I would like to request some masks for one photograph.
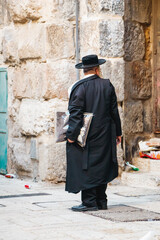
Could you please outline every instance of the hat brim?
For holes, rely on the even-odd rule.
[[[98,63],[89,65],[83,65],[83,63],[79,63],[75,65],[75,68],[80,69],[82,69],[94,67],[104,64],[106,61],[105,59],[98,59]]]

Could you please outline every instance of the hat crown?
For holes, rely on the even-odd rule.
[[[86,65],[98,64],[98,56],[96,55],[86,55],[88,56],[84,56],[82,59],[82,60],[83,65],[87,66]]]

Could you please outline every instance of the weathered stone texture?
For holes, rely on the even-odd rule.
[[[52,1],[52,7],[53,5],[52,13],[54,17],[54,18],[59,19],[65,19],[71,21],[75,20],[76,8],[76,4],[75,6],[76,1],[74,0],[60,0],[56,1]]]
[[[64,109],[65,112],[67,109],[67,105],[68,104],[63,101],[59,101],[55,99],[48,101],[41,101],[30,99],[23,99],[20,108],[18,117],[18,121],[20,128],[20,130],[21,134],[31,136],[37,136],[42,133],[45,132],[49,134],[53,134],[54,132],[54,113],[56,110],[56,108],[60,107]]]
[[[16,30],[15,31],[14,27],[11,26],[9,27],[4,28],[3,33],[3,41],[2,45],[3,53],[4,62],[17,62],[19,58],[18,57],[18,40]]]
[[[151,19],[152,4],[152,0],[132,0],[131,6],[132,16],[132,20],[135,21],[142,23],[150,23]]]
[[[31,0],[20,0],[22,1],[16,0],[6,0],[6,1],[9,11],[11,18],[11,20],[15,22],[24,23],[30,20],[37,20],[41,17],[40,12],[39,12],[43,5],[43,1]]]
[[[38,146],[39,152],[39,175],[41,180],[51,180],[55,182],[65,181],[65,174],[66,162],[65,143],[55,144],[55,141],[54,136],[52,136],[44,135],[38,138],[38,142],[39,148]]]
[[[123,49],[124,43],[124,24],[122,20],[116,19],[111,19],[113,20],[103,21],[101,22],[99,26],[100,40],[100,55],[106,57],[122,57],[124,53]]]
[[[69,58],[74,58],[75,54],[74,41],[74,31],[73,27],[68,25],[63,24],[57,25],[59,24],[53,24],[48,26],[47,27],[47,57],[50,58],[56,59]]]
[[[150,97],[151,96],[152,88],[152,77],[151,68],[150,64],[142,61],[137,61],[132,63],[132,90],[131,92],[132,98],[139,99],[146,99]]]
[[[19,58],[22,59],[28,59],[43,58],[45,55],[45,28],[42,24],[28,23],[16,29],[17,30],[18,42],[18,48]]]
[[[9,77],[12,79],[13,83],[13,91],[14,97],[19,99],[26,98],[33,98],[40,99],[42,96],[43,86],[45,86],[46,74],[45,75],[46,68],[46,64],[42,64],[30,62],[26,63],[28,64],[24,64],[20,67],[15,67],[15,69],[12,73],[11,72]]]
[[[125,31],[124,40],[125,44],[124,45],[125,55],[124,57],[126,61],[139,60],[143,59],[145,52],[145,40],[143,28],[139,23],[129,21],[125,21]]]
[[[124,0],[101,0],[100,3],[100,10],[105,12],[106,13],[111,13],[117,15],[123,16],[124,12]]]
[[[68,97],[68,89],[76,80],[76,73],[74,65],[75,65],[73,62],[65,60],[61,60],[53,63],[47,64],[46,69],[46,77],[44,82],[42,91],[43,97],[43,98],[48,99],[57,98],[66,99],[67,101]]]
[[[20,67],[15,67],[14,73],[10,73],[10,77],[13,82],[13,91],[14,97],[20,99],[24,98],[41,99],[41,98],[48,99],[57,98],[68,99],[68,89],[76,80],[76,73],[74,63],[70,61],[64,60],[60,60],[53,63],[37,63],[29,62],[26,64],[24,64]]]
[[[117,96],[117,98],[118,102],[122,102],[124,99],[124,63],[123,59],[119,59],[117,60],[107,60],[105,64],[101,66],[102,72],[103,77],[105,78],[109,78],[113,85],[114,85]]]
[[[10,20],[8,10],[7,4],[6,0],[0,0],[0,25],[4,25],[9,23]]]
[[[99,35],[98,30],[99,26],[99,22],[94,20],[95,21],[90,20],[92,21],[83,22],[81,25],[80,30],[80,42],[81,48],[80,46],[81,56],[82,56],[95,53],[99,54]]]
[[[17,173],[24,172],[25,172],[25,175],[30,175],[30,174],[32,171],[31,161],[29,153],[30,149],[30,140],[25,138],[12,138],[12,141],[9,142],[9,153],[11,161],[10,168],[14,168],[15,169]]]
[[[127,102],[129,103],[125,103],[124,110],[124,133],[127,134],[138,133],[143,132],[143,106],[141,102]]]

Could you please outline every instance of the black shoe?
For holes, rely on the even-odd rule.
[[[108,209],[107,205],[107,201],[106,203],[101,203],[97,204],[99,210],[107,210]]]
[[[86,206],[82,204],[78,206],[73,206],[71,209],[74,211],[80,212],[87,211],[94,211],[98,210],[97,206],[92,206],[88,207],[90,206]]]

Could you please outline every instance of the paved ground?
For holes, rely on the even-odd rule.
[[[148,210],[154,213],[160,214],[160,189],[140,188],[136,188],[119,185],[112,185],[108,187],[109,208],[108,215],[111,208],[114,215],[115,213],[115,220],[113,221],[108,220],[87,214],[72,212],[70,209],[71,206],[76,205],[80,203],[80,195],[69,194],[64,191],[64,184],[55,185],[48,183],[34,183],[29,180],[8,179],[0,175],[0,240],[43,240],[41,239],[50,240],[133,240],[139,240],[150,231],[154,231],[155,236],[149,240],[160,240],[160,221],[154,221],[148,217],[147,221],[121,222],[121,219],[116,222],[116,217],[119,213],[117,210],[119,205],[131,206],[135,208]],[[125,211],[122,215],[122,221],[125,219],[130,219],[130,212]],[[24,184],[30,184],[32,185],[31,189],[25,189]],[[135,213],[135,220],[136,218],[137,210]]]

